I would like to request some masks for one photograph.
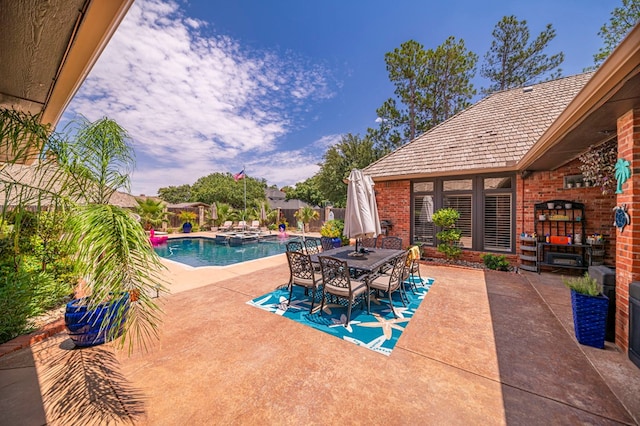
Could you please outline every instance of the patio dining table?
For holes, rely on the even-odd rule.
[[[375,248],[371,249],[367,249],[365,253],[358,253],[354,256],[355,251],[353,246],[345,246],[328,250],[310,256],[313,263],[319,263],[319,257],[324,256],[329,256],[346,261],[348,267],[361,271],[366,274],[378,272],[382,266],[386,265],[398,256],[404,253],[404,250],[388,249]]]

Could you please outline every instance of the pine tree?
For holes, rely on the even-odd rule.
[[[565,60],[562,52],[549,56],[543,52],[556,35],[555,31],[549,23],[536,39],[529,43],[530,35],[526,20],[519,21],[514,15],[504,17],[496,25],[492,33],[493,39],[490,49],[485,55],[481,75],[494,83],[483,89],[483,93],[490,93],[494,91],[504,90],[533,83],[545,76],[549,79],[557,78],[562,74],[559,65]]]

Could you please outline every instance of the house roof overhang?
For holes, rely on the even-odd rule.
[[[37,114],[42,113],[41,121],[56,126],[64,110],[75,94],[127,12],[134,0],[60,0],[48,2],[38,0],[0,1],[0,26],[2,33],[0,40],[0,93],[0,106]]]
[[[520,171],[553,170],[574,159],[593,145],[597,145],[615,137],[617,129],[617,119],[631,109],[640,108],[640,23],[638,23],[611,54],[577,95],[522,159],[517,166]]]

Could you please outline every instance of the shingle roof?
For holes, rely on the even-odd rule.
[[[473,171],[487,169],[513,168],[522,158],[577,94],[594,73],[585,73],[521,88],[513,89],[492,94],[423,134],[410,142],[365,168],[364,172],[374,178],[393,177],[449,173],[454,170],[459,171]]]

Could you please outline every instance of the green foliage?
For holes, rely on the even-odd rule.
[[[457,210],[450,208],[442,208],[433,213],[433,224],[442,228],[437,234],[436,236],[439,242],[437,249],[440,252],[444,254],[449,258],[456,258],[461,254],[462,250],[459,246],[459,242],[461,238],[461,231],[455,228],[456,223],[460,216]]]
[[[317,184],[325,199],[329,200],[336,207],[344,207],[346,203],[347,186],[344,182],[353,168],[361,169],[365,167],[380,158],[381,153],[373,148],[373,142],[368,138],[361,138],[356,135],[348,134],[343,136],[339,143],[329,148],[324,155],[324,161],[317,175]]]
[[[213,173],[209,175],[199,178],[191,187],[191,201],[209,204],[216,202],[220,202],[229,204],[235,209],[244,210],[245,197],[244,192],[244,187],[246,183],[246,196],[248,207],[259,207],[261,203],[266,201],[265,190],[267,186],[265,179],[259,180],[246,175],[243,179],[236,181],[231,173]]]
[[[145,230],[148,230],[152,228],[159,228],[163,222],[168,222],[169,212],[165,210],[165,206],[164,202],[155,200],[151,198],[143,199],[136,199],[138,204],[137,211],[141,218],[141,221]]]
[[[487,268],[492,270],[507,271],[509,270],[510,266],[509,262],[506,259],[506,255],[494,255],[489,253],[481,254],[481,258],[484,264]]]
[[[195,212],[189,211],[181,211],[178,215],[179,219],[184,223],[190,223],[194,222],[197,216]]]
[[[485,55],[481,75],[494,83],[483,89],[484,94],[521,86],[532,83],[547,75],[549,80],[557,78],[561,75],[560,65],[564,60],[564,53],[561,52],[551,56],[543,53],[557,34],[550,23],[530,44],[529,40],[530,34],[526,20],[519,21],[515,16],[505,16],[496,25],[492,33],[493,39],[490,49]]]
[[[611,14],[609,21],[602,26],[598,34],[604,42],[604,46],[599,49],[598,53],[594,55],[594,60],[595,66],[599,66],[610,54],[640,19],[640,0],[622,0],[622,6],[614,8]]]
[[[570,289],[574,290],[578,293],[591,296],[597,296],[602,293],[602,286],[598,284],[597,280],[591,277],[587,271],[580,277],[563,278],[564,285]]]
[[[183,184],[185,185],[164,187],[158,189],[158,196],[166,202],[172,204],[186,203],[191,201],[191,186],[187,184]]]
[[[303,236],[305,231],[307,224],[313,220],[319,219],[320,215],[316,210],[308,206],[306,206],[301,208],[294,213],[294,217],[299,221],[303,223]]]
[[[324,206],[326,200],[320,188],[317,175],[312,177],[296,184],[295,188],[288,187],[282,189],[286,196],[286,200],[295,199],[301,200],[313,206]]]
[[[0,108],[0,152],[12,152],[0,172],[0,185],[5,195],[5,205],[2,211],[2,223],[10,219],[13,223],[13,230],[9,236],[9,244],[2,242],[2,267],[6,270],[8,265],[14,277],[6,282],[4,293],[14,295],[28,288],[22,279],[24,271],[35,281],[36,296],[31,299],[41,301],[56,300],[55,293],[46,289],[41,297],[40,290],[49,288],[44,283],[76,284],[66,281],[76,273],[86,279],[90,295],[86,307],[91,311],[114,294],[125,292],[140,294],[139,300],[128,307],[121,346],[128,340],[131,349],[134,343],[144,345],[150,337],[157,336],[160,310],[151,296],[166,291],[159,276],[162,265],[152,248],[142,226],[129,211],[109,204],[110,197],[118,189],[128,189],[130,172],[134,162],[131,141],[126,131],[112,120],[105,118],[91,122],[82,117],[71,122],[65,129],[65,135],[45,139],[49,127],[38,128],[37,120],[24,114],[10,113]],[[53,243],[58,217],[54,219],[46,217],[35,221],[37,233],[33,233],[24,213],[28,209],[40,212],[46,209],[55,213],[69,211],[60,245]],[[9,173],[13,167],[35,157],[42,159],[30,170],[32,174],[28,182],[21,181],[18,175]],[[73,248],[73,258],[66,259],[62,251]],[[122,306],[117,315],[122,316],[127,306]],[[120,330],[112,330],[111,339]],[[4,253],[11,253],[7,263]],[[10,211],[6,205],[16,206]]]
[[[344,229],[344,221],[337,219],[329,220],[325,222],[321,228],[320,233],[323,236],[333,238],[342,238]]]
[[[396,99],[388,98],[377,111],[379,125],[379,129],[368,129],[368,137],[376,142],[376,147],[385,153],[390,152],[470,105],[470,100],[476,92],[471,81],[475,74],[477,55],[467,50],[462,39],[457,41],[454,37],[449,37],[446,41],[435,49],[425,50],[421,44],[413,40],[409,40],[391,52],[384,54],[390,81],[394,84]]]

